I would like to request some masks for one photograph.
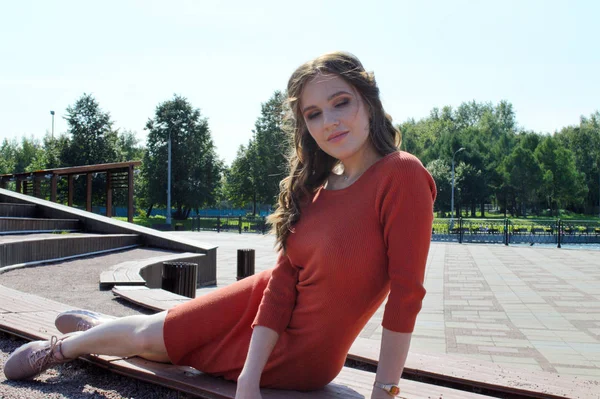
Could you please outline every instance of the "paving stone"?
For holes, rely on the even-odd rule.
[[[569,374],[590,377],[600,375],[600,353],[594,345],[600,345],[600,273],[597,267],[598,251],[570,251],[550,248],[471,244],[439,243],[434,242],[431,246],[426,273],[425,286],[428,292],[416,324],[410,350],[436,354],[451,353],[482,360],[491,361],[515,367],[556,372],[568,369]],[[273,247],[274,239],[270,236],[208,232],[204,233],[174,232],[190,238],[219,245],[218,256],[218,270],[219,286],[235,282],[237,248],[255,248],[257,252],[256,272],[273,267],[276,257]],[[380,340],[383,304],[360,334],[370,339]]]

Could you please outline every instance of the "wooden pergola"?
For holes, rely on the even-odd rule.
[[[57,183],[59,178],[66,175],[68,179],[68,205],[73,207],[73,181],[76,176],[85,175],[87,180],[86,206],[86,210],[92,212],[92,176],[99,173],[106,173],[106,216],[112,217],[112,194],[114,189],[127,188],[128,192],[128,221],[133,223],[133,215],[134,211],[133,202],[133,181],[134,167],[141,165],[141,161],[129,161],[125,162],[101,164],[42,170],[12,174],[4,174],[0,175],[0,188],[5,188],[9,181],[16,181],[16,191],[28,195],[32,195],[39,198],[41,197],[41,181],[45,179],[50,179],[51,191],[51,201],[57,202]]]

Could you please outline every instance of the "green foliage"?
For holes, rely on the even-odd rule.
[[[579,212],[592,213],[599,203],[600,179],[600,113],[596,112],[588,118],[582,117],[579,126],[566,127],[552,137],[532,132],[519,130],[512,105],[504,100],[497,104],[472,102],[461,104],[456,110],[450,107],[434,108],[428,117],[417,122],[411,119],[398,126],[403,134],[403,149],[416,155],[434,172],[439,194],[436,204],[436,211],[447,212],[450,207],[447,200],[444,173],[431,162],[438,160],[444,161],[449,171],[454,152],[463,146],[466,150],[456,155],[455,202],[457,211],[467,208],[471,215],[479,214],[485,216],[483,210],[486,203],[496,204],[505,214],[525,215],[529,208],[539,215],[546,208],[555,209],[563,206]],[[475,210],[479,204],[480,212]]]
[[[450,208],[451,198],[451,176],[450,167],[446,161],[442,159],[438,159],[430,162],[426,167],[433,177],[436,184],[437,192],[437,197],[434,206],[434,210],[438,212],[444,212]]]
[[[238,150],[237,155],[231,166],[226,172],[225,185],[225,195],[234,206],[243,208],[249,203],[255,204],[257,199],[257,186],[255,183],[255,177],[257,174],[254,160],[255,146],[251,140],[247,147],[242,145]]]
[[[66,118],[68,126],[69,143],[61,156],[62,166],[76,166],[116,162],[118,158],[118,133],[112,129],[112,122],[108,113],[101,110],[99,104],[92,95],[84,94],[71,106],[67,107],[67,114]]]
[[[261,113],[255,124],[254,136],[247,146],[240,146],[236,158],[233,162],[226,176],[226,186],[225,191],[230,201],[235,205],[243,207],[249,203],[253,203],[253,214],[256,214],[256,203],[262,203],[271,205],[276,203],[276,198],[279,192],[279,183],[287,174],[287,162],[286,153],[291,146],[282,128],[283,124],[283,102],[285,98],[283,93],[276,91],[266,103],[262,104]]]
[[[542,170],[534,155],[530,150],[520,145],[513,149],[512,153],[504,159],[500,169],[504,179],[515,193],[517,201],[521,204],[519,215],[526,215],[526,204],[534,200],[539,189],[542,176]]]
[[[568,149],[561,146],[555,137],[549,136],[543,139],[536,149],[535,156],[542,167],[543,173],[541,195],[546,198],[551,209],[555,205],[559,208],[570,203],[581,203],[587,193],[587,188],[585,185],[585,175],[577,170],[573,153]]]
[[[92,95],[84,94],[67,108],[68,131],[52,137],[47,133],[41,141],[32,138],[4,139],[0,144],[0,173],[13,173],[63,167],[143,159],[142,173],[133,178],[136,206],[150,211],[154,205],[164,206],[166,202],[167,168],[167,144],[169,133],[173,139],[172,199],[177,218],[185,218],[191,210],[218,204],[222,207],[246,207],[252,204],[256,214],[257,203],[267,206],[275,204],[280,182],[288,173],[286,155],[291,143],[282,130],[284,93],[277,91],[262,106],[250,142],[240,146],[237,155],[230,168],[226,168],[216,155],[207,120],[186,99],[179,96],[158,105],[154,117],[147,122],[147,148],[139,144],[134,132],[114,130],[109,113],[102,110]],[[456,215],[477,217],[514,215],[524,217],[533,214],[542,216],[567,218],[598,214],[600,198],[600,111],[581,118],[578,125],[564,127],[551,136],[519,129],[512,104],[504,100],[496,104],[471,101],[455,107],[433,108],[428,117],[417,121],[409,119],[399,125],[403,138],[402,149],[418,156],[434,177],[439,192],[434,210],[440,215],[450,212],[451,178],[450,173],[453,155],[461,146],[466,149],[455,156],[455,199]],[[99,174],[93,181],[94,204],[103,203],[105,196],[105,174]],[[75,204],[82,204],[85,190],[85,177],[75,181]],[[127,205],[126,190],[114,190],[113,199],[114,206]],[[66,178],[59,183],[59,200],[66,201]],[[494,209],[484,212],[486,204],[492,204]],[[42,194],[47,194],[47,188],[42,185]]]
[[[217,200],[217,195],[223,169],[223,162],[217,158],[207,119],[201,116],[200,110],[193,107],[186,98],[176,95],[172,99],[157,105],[154,118],[147,121],[146,128],[148,130],[147,147],[143,163],[143,176],[148,183],[142,190],[150,207],[156,204],[166,206],[167,198],[168,142],[170,136],[172,145],[171,152],[172,167],[171,178],[171,190],[172,206],[177,209],[174,218],[179,219],[186,219],[192,209],[197,209],[215,204]]]

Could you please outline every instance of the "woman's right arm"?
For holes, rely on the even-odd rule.
[[[261,398],[260,391],[260,380],[262,372],[271,353],[279,337],[278,333],[270,328],[258,325],[254,327],[246,360],[243,368],[238,380],[235,399],[254,399]]]
[[[293,266],[286,255],[280,252],[269,282],[265,290],[256,316],[252,324],[253,330],[246,360],[237,384],[236,399],[252,399],[261,398],[259,391],[261,375],[280,335],[289,323],[296,300],[297,293],[296,286],[298,279],[298,269]]]

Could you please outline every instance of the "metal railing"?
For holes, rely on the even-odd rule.
[[[522,220],[498,219],[483,219],[459,218],[454,220],[448,219],[436,219],[433,224],[432,231],[432,241],[452,241],[460,243],[502,243],[506,245],[513,244],[536,243],[555,244],[560,248],[562,244],[573,244],[600,243],[600,221],[592,220],[565,220],[557,219],[553,220],[531,219]]]
[[[264,217],[220,216],[196,216],[192,218],[192,231],[210,231],[223,232],[254,233],[266,234],[268,232],[269,228]]]

